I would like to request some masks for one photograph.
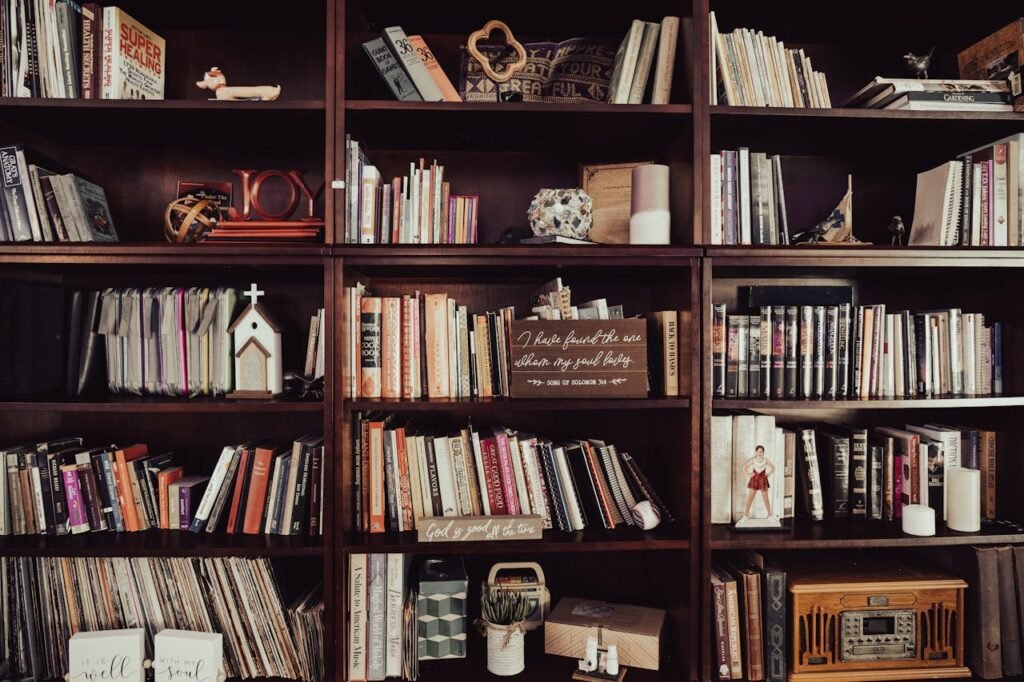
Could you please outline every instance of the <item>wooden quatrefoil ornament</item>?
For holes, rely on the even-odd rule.
[[[516,40],[507,24],[499,20],[489,20],[483,28],[470,34],[467,41],[467,52],[479,62],[485,74],[496,83],[505,83],[512,79],[513,75],[525,68],[527,60],[526,51],[522,44]],[[482,39],[486,39],[494,30],[500,30],[504,35],[506,44],[515,50],[517,57],[516,61],[506,66],[500,73],[495,71],[486,57],[477,49],[477,42]]]

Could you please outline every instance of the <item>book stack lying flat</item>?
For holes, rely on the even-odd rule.
[[[580,531],[588,527],[611,529],[621,525],[636,525],[630,510],[637,502],[648,499],[666,521],[674,521],[670,510],[664,505],[633,457],[609,443],[594,439],[559,442],[497,426],[489,432],[468,427],[450,435],[425,435],[410,425],[400,425],[393,415],[357,414],[354,425],[354,527],[373,533],[415,530],[422,519],[453,516],[540,515],[544,526],[566,532]]]
[[[381,171],[369,162],[359,143],[346,136],[346,227],[345,242],[351,244],[468,244],[477,242],[478,196],[451,195],[449,182],[445,178],[445,168],[435,161],[427,166],[423,158],[409,164],[409,174],[403,177],[395,177],[389,182],[383,181]]]
[[[306,648],[296,646],[296,640],[309,636],[304,632],[292,632],[273,566],[269,559],[221,558],[185,558],[5,557],[0,562],[0,590],[5,610],[4,654],[13,676],[40,680],[61,678],[68,669],[68,640],[73,633],[126,628],[146,628],[148,643],[155,634],[166,628],[223,633],[225,674],[233,678],[274,677],[316,681],[323,678],[323,659],[319,655],[310,661]],[[322,630],[322,606],[310,603],[306,610],[319,615],[298,621],[305,629]],[[304,671],[315,671],[314,677],[305,676]],[[153,658],[150,644],[148,657]]]
[[[715,12],[710,12],[711,40],[711,103],[738,106],[817,108],[832,108],[825,74],[813,69],[809,58],[802,49],[787,48],[773,36],[766,36],[760,31],[742,28],[726,34],[719,31]]]
[[[280,446],[264,442],[225,447],[211,475],[187,475],[172,453],[151,454],[146,444],[84,448],[82,438],[72,437],[0,449],[5,474],[0,477],[0,535],[64,535],[104,531],[131,532],[159,529],[240,534],[322,535],[323,491],[323,438],[304,436],[290,445]]]
[[[756,449],[763,448],[766,474],[768,501],[774,514],[784,519],[803,514],[814,520],[846,518],[891,521],[901,518],[903,505],[918,504],[934,507],[938,521],[946,519],[948,493],[946,472],[958,466],[981,471],[981,516],[988,519],[996,519],[997,432],[975,427],[935,423],[869,427],[827,423],[811,424],[792,429],[777,425],[774,416],[752,413],[713,415],[711,459],[712,524],[734,523],[763,504],[761,497],[751,494],[752,462]]]
[[[957,159],[917,175],[915,210],[909,241],[910,245],[939,246],[1002,246],[1017,247],[1024,244],[1024,134],[1018,133],[960,155]]]
[[[989,112],[1012,111],[1011,97],[1006,80],[950,80],[928,79],[890,78],[875,77],[870,83],[843,102],[842,107],[915,111],[962,111]]]
[[[846,302],[838,305],[761,306],[758,313],[727,315],[726,305],[715,305],[712,334],[712,379],[714,396],[728,398],[783,399],[911,398],[915,397],[995,395],[1003,393],[1002,326],[998,321],[986,326],[985,315],[953,308],[916,312],[888,309],[885,304],[854,306]]]
[[[710,157],[711,222],[711,244],[785,245],[790,243],[781,160],[779,155],[770,156],[741,147],[737,150],[724,150]]]

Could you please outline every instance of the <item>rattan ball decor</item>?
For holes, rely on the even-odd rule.
[[[170,203],[167,207],[165,214],[165,225],[164,233],[167,241],[179,243],[200,242],[212,228],[216,227],[219,214],[219,207],[217,203],[206,199],[198,199],[194,197],[182,197]]]

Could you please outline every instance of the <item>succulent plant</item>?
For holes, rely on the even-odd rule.
[[[484,621],[497,625],[510,625],[524,621],[531,609],[530,600],[522,593],[499,589],[490,589],[484,585],[481,595],[481,614]]]

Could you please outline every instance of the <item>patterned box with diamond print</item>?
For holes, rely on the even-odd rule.
[[[427,559],[421,564],[419,574],[419,591],[417,599],[417,614],[418,654],[419,660],[462,658],[466,657],[467,631],[467,601],[468,581],[462,557],[448,557],[443,559]]]

